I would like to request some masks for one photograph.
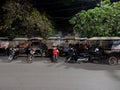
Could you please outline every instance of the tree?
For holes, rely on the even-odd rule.
[[[120,36],[120,25],[119,27],[120,21],[120,2],[117,2],[111,3],[110,0],[104,0],[103,2],[93,9],[86,10],[88,11],[83,10],[75,15],[71,20],[70,18],[70,23],[74,25],[74,28],[73,29],[75,33],[80,33],[82,37],[86,37],[101,36]]]
[[[8,34],[9,32],[9,36],[12,38],[19,36],[25,36],[29,37],[34,36],[40,36],[44,38],[48,37],[49,35],[54,34],[54,27],[51,21],[50,21],[45,13],[41,13],[28,2],[26,2],[19,0],[10,0],[8,1],[7,1],[3,8],[4,12],[4,23],[3,28]]]

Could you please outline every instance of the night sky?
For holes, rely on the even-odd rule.
[[[54,20],[54,21],[56,25],[58,30],[63,31],[72,31],[72,27],[69,23],[68,20],[74,15],[78,12],[82,10],[86,10],[90,8],[94,8],[96,5],[96,4],[100,2],[100,0],[73,0],[72,2],[68,2],[68,4],[62,3],[58,1],[59,2],[55,2],[55,0],[41,0],[41,2],[38,1],[40,0],[36,0],[37,4],[36,5],[37,8],[42,9],[46,11],[46,13],[50,15],[52,20]]]
[[[40,0],[36,0],[34,1],[38,3],[35,4],[35,8],[36,7],[41,10],[45,10],[47,14],[49,14],[50,15],[52,20],[54,21],[56,25],[58,30],[61,31],[65,32],[68,31],[72,31],[72,25],[69,24],[68,20],[77,13],[82,10],[86,10],[92,8],[93,8],[102,0],[71,0],[71,2],[68,2],[68,4],[64,3],[61,3],[61,1],[66,2],[63,0],[57,0],[59,1],[53,0],[42,0],[38,1]],[[118,0],[111,0],[112,2],[115,1],[120,1]],[[70,0],[66,0],[66,1],[70,1]]]

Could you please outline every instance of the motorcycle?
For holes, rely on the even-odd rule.
[[[77,59],[77,63],[86,62],[90,61],[89,60],[89,56],[90,57],[88,53],[80,53],[80,54]]]
[[[8,58],[8,59],[10,62],[18,57],[19,51],[19,49],[17,48],[10,48],[10,52]]]
[[[76,51],[74,49],[70,49],[68,52],[68,54],[66,58],[65,62],[71,63],[75,63],[88,62],[89,60],[89,54],[87,53],[81,53],[78,55]]]
[[[32,63],[33,58],[36,51],[35,49],[31,49],[30,47],[29,51],[29,55],[28,53],[26,61],[28,63]]]

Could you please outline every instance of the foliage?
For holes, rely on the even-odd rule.
[[[4,12],[5,12],[4,15],[4,25],[2,26],[4,30],[8,33],[10,34],[8,35],[12,38],[19,36],[25,36],[29,37],[37,35],[38,36],[45,38],[52,34],[54,34],[54,27],[50,20],[48,19],[46,14],[44,13],[40,13],[37,9],[33,8],[33,6],[28,2],[21,2],[18,0],[14,1],[16,0],[10,0],[8,1],[7,1],[3,8]]]
[[[98,5],[100,6],[93,8],[95,9],[90,9],[86,11],[84,10],[83,10],[75,15],[72,19],[69,20],[71,24],[75,25],[73,29],[75,33],[80,33],[82,37],[86,37],[101,36],[120,36],[120,24],[119,26],[120,22],[120,2],[109,3],[111,2],[108,0],[104,0],[106,1],[100,2],[102,3]]]

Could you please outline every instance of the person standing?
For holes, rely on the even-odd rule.
[[[53,53],[52,62],[57,62],[59,54],[59,51],[56,45],[55,47],[54,45],[53,49]]]

